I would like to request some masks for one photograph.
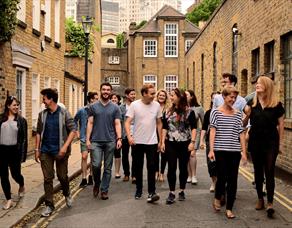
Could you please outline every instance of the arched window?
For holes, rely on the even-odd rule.
[[[214,42],[213,47],[213,91],[216,91],[217,89],[217,52],[216,54],[217,50],[217,44],[218,43]]]
[[[234,24],[232,28],[232,38],[233,36],[232,43],[232,73],[237,76],[238,72],[238,38],[239,34],[237,26],[237,24]]]
[[[115,43],[113,39],[111,38],[107,40],[107,43]]]

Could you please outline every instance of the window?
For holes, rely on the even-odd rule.
[[[45,12],[46,10],[45,19],[45,35],[48,37],[52,36],[51,35],[51,0],[45,0]]]
[[[281,40],[281,47],[282,51],[281,52],[283,55],[282,63],[284,64],[284,75],[285,81],[284,83],[285,87],[284,91],[285,91],[284,99],[285,111],[285,117],[291,119],[292,117],[292,33],[289,33],[289,34],[282,37]]]
[[[108,63],[111,64],[120,64],[120,60],[119,56],[109,56],[109,58]]]
[[[20,21],[25,22],[26,12],[26,0],[20,0],[19,4],[18,4],[17,19],[22,20]]]
[[[55,0],[55,42],[60,43],[60,0]]]
[[[44,88],[50,88],[51,86],[51,78],[49,77],[45,77],[44,80]]]
[[[213,91],[216,91],[217,89],[217,52],[216,54],[217,50],[217,44],[218,43],[214,42],[213,47]]]
[[[239,34],[238,33],[237,24],[235,24],[232,29],[233,40],[232,41],[232,73],[237,76],[238,72],[238,38]]]
[[[113,39],[112,40],[111,38],[107,40],[107,43],[115,43]]]
[[[157,41],[155,40],[144,40],[144,57],[157,57]]]
[[[39,81],[39,75],[37,74],[33,74],[32,77],[32,125],[33,129],[36,129],[37,125],[37,123],[38,113],[40,109],[39,100],[39,94],[40,90]]]
[[[23,116],[25,117],[25,107],[26,87],[25,82],[26,77],[26,73],[25,69],[21,68],[16,68],[16,96],[20,103],[20,110]]]
[[[191,47],[193,40],[186,40],[185,43],[185,51],[189,51],[187,50]]]
[[[60,97],[60,80],[56,79],[54,81],[54,88],[56,88],[58,92],[58,93]]]
[[[178,40],[177,28],[177,24],[166,24],[165,27],[165,57],[177,57],[177,51],[178,47],[177,46],[178,44],[177,40]]]
[[[274,72],[274,41],[270,42],[266,44],[265,43],[264,50],[264,61],[265,73],[269,73]]]
[[[40,29],[40,0],[33,0],[33,28],[39,31]]]
[[[157,79],[155,75],[144,75],[143,80],[143,84],[153,84],[156,89],[157,87]]]
[[[177,88],[178,86],[178,79],[176,75],[169,75],[165,76],[165,78],[164,89],[169,92],[173,89]]]
[[[251,77],[258,76],[260,72],[260,58],[259,60],[260,56],[260,49],[258,48],[252,51],[252,70],[251,74],[253,76]]]
[[[107,78],[107,81],[113,86],[119,86],[120,84],[120,78],[117,76],[111,76]]]

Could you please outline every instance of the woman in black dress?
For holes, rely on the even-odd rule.
[[[279,152],[279,148],[282,141],[284,129],[284,115],[285,111],[281,103],[276,98],[275,93],[274,82],[269,78],[265,76],[260,76],[258,79],[256,86],[256,93],[254,99],[247,103],[245,108],[245,112],[250,118],[251,127],[249,133],[249,139],[248,150],[250,151],[254,167],[256,188],[258,197],[255,209],[257,210],[261,210],[265,208],[264,203],[263,189],[264,175],[266,179],[267,201],[267,216],[271,218],[274,213],[273,204],[273,200],[275,185],[274,175],[276,159]]]

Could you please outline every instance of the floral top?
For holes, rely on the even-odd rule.
[[[196,119],[194,111],[190,109],[189,108],[186,112],[178,114],[177,112],[172,112],[174,113],[168,112],[164,113],[162,121],[163,121],[163,129],[167,129],[167,140],[172,141],[177,141],[181,142],[190,140],[191,138],[191,130],[197,128]]]

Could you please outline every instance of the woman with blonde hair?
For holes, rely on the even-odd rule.
[[[275,185],[274,175],[276,159],[281,147],[281,143],[283,138],[284,126],[284,115],[285,111],[282,104],[278,100],[276,97],[274,83],[269,77],[264,76],[260,76],[257,81],[256,86],[256,93],[254,99],[248,102],[244,112],[249,116],[251,127],[249,133],[249,137],[248,150],[250,151],[254,167],[254,171],[256,187],[258,198],[255,209],[257,210],[261,210],[265,208],[264,201],[263,189],[264,175],[266,179],[267,201],[267,216],[272,217],[274,213],[273,204],[273,200]]]
[[[164,179],[164,173],[167,161],[167,159],[165,153],[160,151],[161,152],[156,153],[155,160],[155,168],[156,176],[155,174],[156,179],[163,183]],[[156,97],[155,99],[160,105],[161,111],[163,115],[170,106],[167,91],[161,89],[156,93]],[[160,167],[160,172],[159,169],[159,165]],[[159,155],[160,153],[160,157],[159,159]]]

